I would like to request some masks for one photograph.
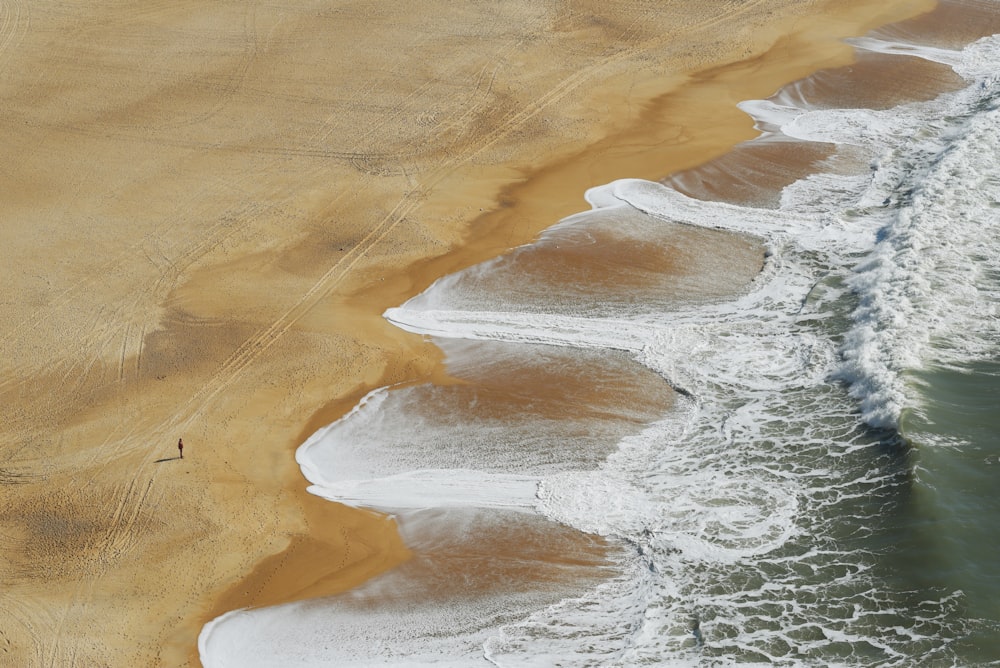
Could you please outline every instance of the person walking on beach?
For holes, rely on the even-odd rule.
[[[183,442],[181,438],[180,437],[178,441],[179,458],[183,460]]]

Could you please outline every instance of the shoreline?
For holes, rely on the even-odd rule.
[[[891,102],[881,107],[869,100],[860,106],[879,108],[886,108],[911,100],[931,100],[937,92],[957,90],[961,87],[961,79],[952,73],[951,69],[946,66],[914,58],[912,64],[914,68],[921,76],[919,80],[923,86],[912,86],[912,91],[906,84],[900,85],[892,85],[893,78],[899,75],[896,66],[899,61],[905,61],[909,59],[888,56],[876,55],[872,57],[876,61],[885,60],[886,62],[867,63],[866,67],[870,68],[866,76],[882,77],[882,84],[887,84],[884,90],[878,87],[872,88],[865,88],[863,92],[870,92],[875,91],[875,96],[883,96]],[[310,423],[311,427],[317,420],[321,427],[329,423],[320,417],[325,410],[329,409],[330,414],[340,417],[354,405],[347,398],[341,398],[336,401],[337,409],[329,406],[314,415]],[[530,187],[532,180],[539,174],[527,177],[524,182],[505,190],[504,202],[509,202],[510,209],[519,209],[519,203],[524,201],[513,194]],[[597,161],[591,154],[591,146],[580,154],[585,155]],[[695,163],[689,167],[695,169],[708,163]],[[806,170],[802,165],[795,165],[793,160],[793,170],[799,169]],[[448,377],[442,376],[437,380],[443,383],[449,381]],[[553,165],[552,170],[558,172],[563,171],[558,167]],[[730,67],[720,67],[719,71],[728,71]],[[850,70],[850,65],[845,65],[838,68]],[[312,430],[307,428],[303,434],[311,434]],[[298,596],[287,599],[291,601],[299,600]],[[731,152],[724,152],[721,156],[729,156]],[[491,214],[481,217],[476,222],[483,222],[482,219]],[[918,81],[918,77],[912,76],[912,81]],[[601,156],[601,151],[595,151],[597,156]],[[674,93],[668,93],[663,97],[668,97]],[[573,161],[567,160],[565,167]],[[538,174],[548,172],[548,168]],[[603,146],[605,141],[597,143]],[[521,207],[521,213],[527,207]],[[606,144],[614,144],[609,140]],[[793,139],[792,144],[798,143]],[[508,215],[515,216],[516,212]],[[673,172],[673,176],[680,172]],[[891,66],[886,63],[893,62]],[[911,65],[907,64],[903,69]],[[572,171],[570,168],[564,171]]]
[[[621,176],[655,178],[705,161],[756,133],[729,96],[767,96],[782,83],[850,56],[838,37],[888,21],[888,9],[864,6],[842,21],[789,17],[808,24],[749,61],[708,47],[698,56],[738,62],[701,70],[688,88],[675,72],[670,92],[654,90],[665,78],[646,62],[642,77],[621,81],[637,51],[599,65],[544,94],[547,104],[521,111],[514,93],[499,119],[505,127],[435,167],[456,145],[445,141],[395,174],[387,157],[344,158],[332,150],[322,155],[349,163],[348,169],[308,166],[283,176],[290,161],[313,161],[335,125],[288,126],[288,137],[307,134],[318,142],[286,149],[265,130],[249,140],[227,129],[259,68],[249,47],[235,60],[220,51],[226,77],[209,72],[193,93],[169,99],[180,115],[161,123],[159,98],[86,103],[72,112],[43,85],[5,84],[21,94],[4,144],[11,154],[30,156],[4,180],[9,191],[26,193],[12,215],[27,229],[36,224],[49,243],[30,261],[17,255],[43,246],[35,235],[4,236],[24,305],[5,304],[4,351],[12,361],[3,389],[10,409],[7,431],[9,471],[25,484],[2,490],[13,515],[1,528],[15,539],[4,557],[11,576],[2,615],[13,622],[4,630],[23,666],[83,658],[98,663],[199,665],[194,640],[202,625],[249,590],[264,605],[342,591],[406,559],[407,551],[389,520],[309,496],[290,453],[306,431],[340,417],[370,387],[443,377],[434,347],[385,323],[380,314],[445,274],[503,252],[581,208],[583,189]],[[283,18],[247,14],[242,28],[248,43],[265,46],[288,28]],[[72,34],[113,34],[149,18],[131,16],[105,28],[97,14]],[[33,32],[17,21],[8,53],[30,60]],[[746,30],[767,20],[735,14],[702,23],[702,38],[728,20]],[[752,54],[775,35],[743,33],[729,45]],[[359,545],[368,550],[342,568],[311,568]],[[44,216],[69,223],[102,221],[108,229],[88,238],[88,224],[63,232]],[[699,59],[672,52],[660,57],[684,71]],[[331,197],[323,187],[350,177],[360,165],[362,175]],[[190,450],[183,463],[170,461],[178,433]],[[85,81],[66,93],[66,100],[90,100]],[[122,631],[93,639],[94,619]],[[627,90],[658,100],[635,111]],[[448,139],[463,137],[454,122],[435,126]],[[141,155],[146,140],[161,148],[167,156]],[[292,110],[299,101],[291,89],[278,100]],[[59,147],[70,159],[52,149],[28,153],[30,144]],[[332,229],[329,223],[356,219],[365,223]],[[484,113],[486,96],[473,99],[474,113]],[[31,277],[39,266],[49,272],[44,284]],[[708,121],[715,124],[705,137],[692,131]],[[585,86],[613,84],[573,99]],[[810,56],[795,61],[787,51],[800,48]],[[901,3],[909,13],[933,3]],[[606,106],[575,116],[595,100]],[[545,80],[521,91],[547,91]],[[209,28],[184,26],[198,38]],[[538,165],[537,153],[557,157]],[[706,104],[720,115],[706,119]]]
[[[530,243],[540,232],[584,208],[583,190],[623,177],[656,180],[703,164],[728,153],[735,145],[758,136],[751,119],[735,103],[769,95],[784,85],[822,69],[847,66],[854,61],[853,48],[838,39],[824,44],[825,49],[817,49],[808,30],[792,38],[786,37],[752,61],[739,61],[698,72],[648,103],[630,128],[603,138],[563,160],[547,166],[503,188],[497,199],[502,205],[473,219],[463,246],[440,256],[417,260],[397,283],[390,278],[357,292],[356,301],[393,307],[420,293],[436,279],[505,253],[521,243]],[[300,443],[317,430],[341,418],[355,406],[365,392],[356,392],[353,396],[336,398],[312,415],[302,433]],[[664,135],[684,135],[684,128],[697,127],[703,122],[706,106],[717,114],[715,127],[724,127],[727,133],[703,138],[703,142],[678,142],[663,151]],[[312,595],[307,588],[277,602],[286,603],[347,591],[358,583],[319,587]],[[546,194],[567,191],[586,180],[582,173],[594,181],[579,191],[578,203],[565,198],[551,203]],[[419,382],[451,382],[446,373],[438,365],[425,376],[401,383],[405,386]],[[809,53],[808,63],[789,64],[788,51]],[[233,610],[221,604],[206,622]],[[621,152],[621,145],[631,146],[632,151]],[[883,23],[870,24],[861,34]],[[520,243],[511,243],[510,239],[523,239]],[[718,98],[729,99],[719,106]]]

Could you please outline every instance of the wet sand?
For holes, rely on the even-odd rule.
[[[692,197],[735,203],[751,203],[758,206],[776,206],[783,187],[822,168],[835,171],[864,171],[865,165],[853,156],[849,146],[835,150],[831,144],[793,140],[780,134],[763,140],[744,142],[725,154],[698,166],[673,174],[663,182]],[[784,89],[772,99],[778,104],[817,109],[830,108],[854,108],[887,109],[906,102],[930,100],[942,92],[958,90],[966,84],[949,66],[910,56],[881,54],[859,51],[852,63],[839,67],[825,68]],[[886,36],[911,34],[924,21],[922,17],[889,27],[883,32]]]
[[[864,168],[845,146],[834,152],[832,145],[798,141],[780,135],[765,141],[751,141],[739,144],[733,150],[692,168],[678,171],[661,181],[692,197],[762,206],[776,206],[782,188],[812,173],[821,165],[825,169],[852,171]],[[848,65],[824,68],[784,89],[772,99],[781,104],[805,104],[812,108],[858,108],[887,109],[906,102],[932,99],[942,92],[958,90],[966,84],[949,66],[906,55],[889,55],[859,51]],[[1000,32],[1000,24],[993,4],[979,0],[946,0],[927,13],[878,28],[872,34],[885,39],[935,45],[947,49],[958,49],[982,37]]]
[[[693,2],[662,11],[599,2],[556,11],[529,3],[506,3],[486,16],[442,2],[405,10],[371,3],[290,7],[188,3],[127,8],[109,3],[7,3],[0,13],[0,91],[6,100],[0,142],[7,160],[0,173],[5,223],[0,229],[5,285],[0,302],[0,501],[6,509],[0,522],[0,650],[11,665],[197,665],[195,639],[203,623],[234,606],[270,604],[342,591],[407,560],[409,553],[391,519],[310,498],[291,454],[308,433],[339,416],[371,387],[441,377],[440,354],[431,344],[387,325],[380,316],[439,277],[526,241],[580,207],[583,190],[619,177],[655,178],[702,163],[755,133],[734,102],[768,95],[782,84],[821,68],[846,65],[852,56],[836,39],[930,8],[929,2],[796,3],[774,0],[707,7]],[[177,459],[176,438],[186,440],[185,459]]]

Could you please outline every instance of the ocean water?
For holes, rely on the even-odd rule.
[[[554,225],[537,243],[448,277],[385,316],[400,327],[431,336],[445,350],[454,385],[379,388],[346,417],[313,435],[296,454],[313,492],[329,499],[395,513],[415,560],[339,597],[224,615],[205,626],[198,644],[205,666],[362,665],[717,665],[970,666],[1000,663],[1000,421],[1000,37],[944,42],[921,30],[887,29],[853,41],[866,57],[955,77],[947,92],[928,91],[924,74],[878,97],[843,93],[852,72],[825,73],[743,106],[763,135],[720,161],[658,182],[622,180],[586,192],[592,209]],[[1000,11],[1000,5],[978,2],[977,12]]]

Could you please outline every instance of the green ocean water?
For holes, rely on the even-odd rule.
[[[1000,623],[1000,359],[993,358],[945,368],[932,366],[912,373],[912,384],[921,404],[906,413],[902,422],[902,434],[910,441],[913,476],[908,520],[913,542],[900,547],[900,568],[924,588],[949,588],[961,591],[968,616]],[[980,629],[983,657],[1000,659],[1000,628]]]

